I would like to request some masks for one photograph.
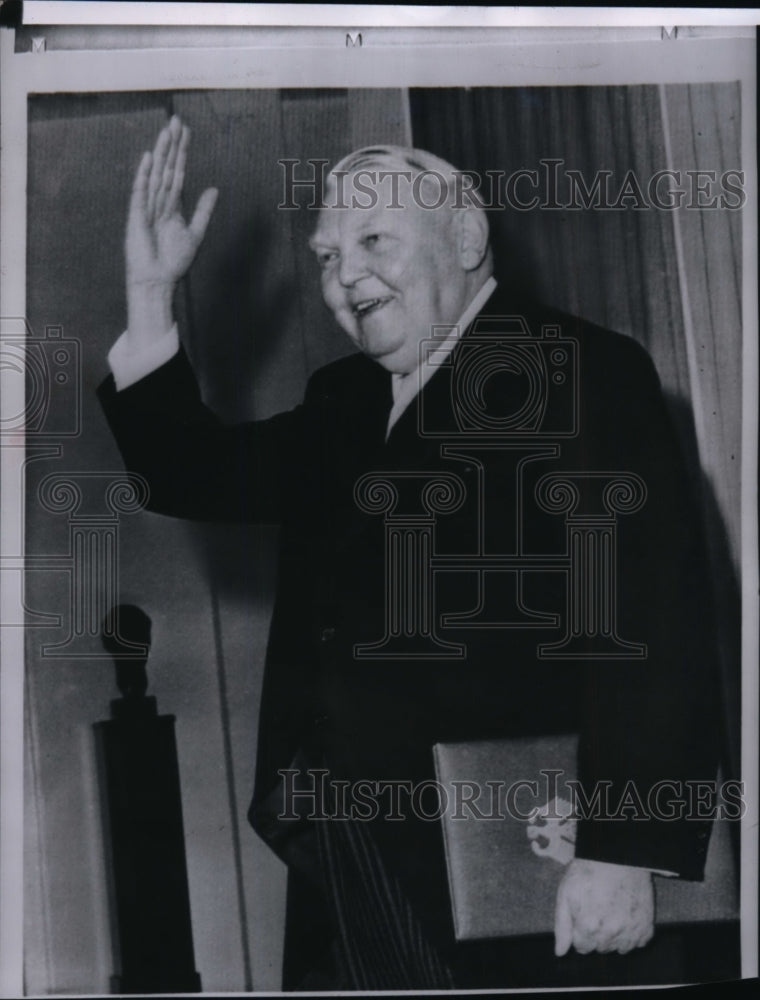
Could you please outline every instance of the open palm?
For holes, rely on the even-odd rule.
[[[137,171],[131,195],[125,243],[127,286],[162,286],[173,287],[188,269],[205,234],[218,194],[217,189],[209,188],[201,195],[189,224],[183,217],[180,204],[190,132],[180,121],[175,115],[159,134],[154,150],[144,154]]]

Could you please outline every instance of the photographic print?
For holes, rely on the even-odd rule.
[[[28,994],[356,992],[596,988],[716,982],[756,975],[756,669],[757,199],[754,29],[737,23],[531,26],[349,22],[279,28],[275,9],[268,25],[23,23],[3,29],[2,442],[3,990]]]

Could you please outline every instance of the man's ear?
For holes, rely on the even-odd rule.
[[[476,270],[484,260],[489,246],[489,229],[487,219],[483,210],[471,207],[456,210],[455,221],[460,260],[464,269],[468,271]]]

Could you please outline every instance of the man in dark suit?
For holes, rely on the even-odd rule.
[[[359,989],[469,986],[475,981],[466,954],[454,942],[441,829],[402,793],[434,779],[432,747],[441,742],[580,732],[579,776],[587,790],[606,782],[613,802],[635,793],[614,818],[595,816],[579,821],[576,852],[559,885],[556,912],[556,952],[627,951],[647,943],[653,932],[652,872],[701,878],[709,824],[639,814],[660,783],[714,778],[715,746],[706,726],[714,691],[699,520],[653,366],[634,341],[507,295],[494,279],[486,216],[471,199],[462,203],[453,167],[422,151],[389,147],[361,150],[334,167],[311,244],[320,265],[324,300],[360,352],[313,373],[301,406],[265,421],[226,427],[205,407],[173,326],[171,298],[205,233],[217,193],[206,191],[187,226],[178,209],[189,132],[174,118],[137,170],[127,231],[128,329],[110,354],[114,376],[101,387],[100,396],[128,468],[148,478],[151,510],[186,518],[281,522],[278,587],[264,680],[252,824],[290,866],[289,936],[299,949],[288,986],[318,984],[311,970],[335,957],[333,986]],[[586,530],[593,521],[609,558],[556,564],[557,552],[568,557],[568,522]],[[345,811],[335,789],[354,795],[360,787],[398,794],[379,809]],[[461,556],[461,569],[432,575],[431,553]],[[528,560],[483,573],[477,560],[495,553]]]

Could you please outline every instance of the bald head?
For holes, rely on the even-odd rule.
[[[460,173],[450,164],[425,151],[395,146],[378,146],[359,149],[341,160],[330,172],[316,230],[310,242],[320,263],[323,297],[344,330],[361,350],[392,372],[409,373],[418,366],[420,341],[431,336],[435,327],[454,325],[493,270],[485,213],[471,201],[461,197]]]

